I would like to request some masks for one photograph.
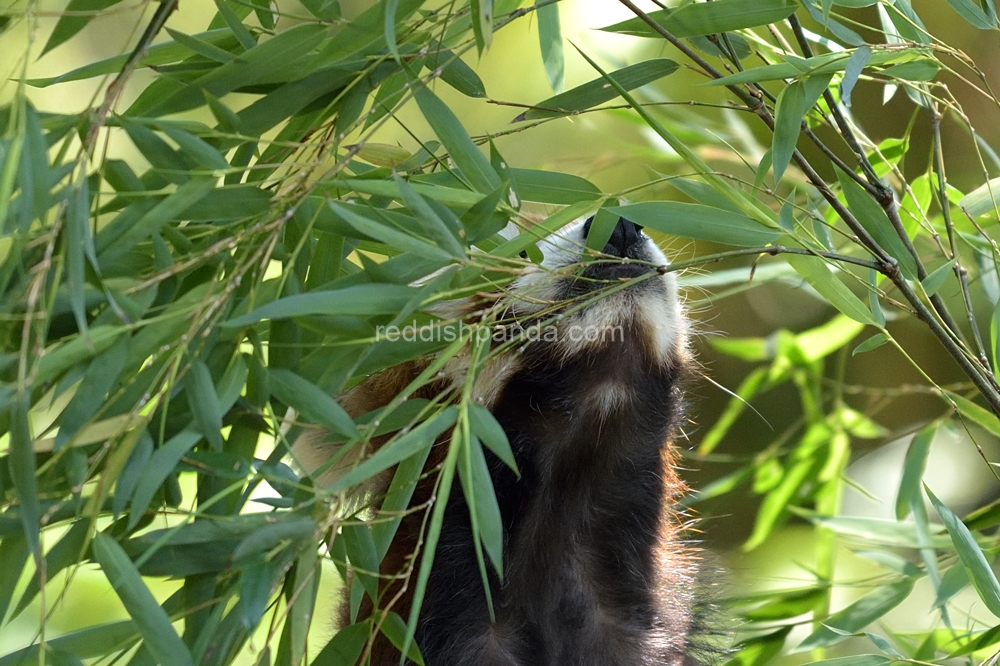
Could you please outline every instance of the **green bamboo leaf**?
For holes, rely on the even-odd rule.
[[[124,511],[138,483],[152,456],[154,448],[153,441],[147,430],[143,429],[136,438],[134,447],[128,453],[125,463],[119,466],[122,470],[117,476],[112,504],[113,517],[116,521]],[[114,455],[121,455],[117,450]],[[107,467],[112,467],[111,462]]]
[[[840,169],[835,167],[840,184],[851,211],[880,247],[895,258],[903,275],[909,279],[917,279],[916,262],[882,208],[861,186]]]
[[[988,181],[960,199],[958,204],[970,217],[975,218],[988,213],[995,213],[998,203],[1000,203],[1000,178],[996,178]]]
[[[149,117],[173,114],[199,107],[205,104],[205,91],[218,98],[237,89],[267,80],[279,74],[295,59],[305,55],[322,43],[328,31],[328,26],[304,23],[285,30],[238,55],[231,61],[221,65],[157,100],[143,114]],[[301,72],[301,76],[312,72]]]
[[[769,602],[743,614],[746,619],[756,621],[772,621],[793,618],[811,611],[826,597],[826,591],[820,588],[809,588],[790,592],[776,594]]]
[[[853,52],[845,66],[844,76],[840,84],[841,98],[843,104],[849,108],[851,107],[851,96],[854,88],[861,74],[871,58],[872,52],[870,46],[864,45],[859,47]]]
[[[236,55],[224,49],[220,48],[205,40],[174,30],[169,27],[164,27],[165,31],[177,42],[188,48],[195,53],[202,56],[219,63],[226,63],[232,60]]]
[[[115,384],[125,367],[128,355],[129,337],[126,335],[117,339],[110,347],[94,358],[88,366],[75,394],[58,418],[59,431],[56,436],[55,449],[59,450],[90,420],[105,402],[107,394]]]
[[[213,189],[205,196],[186,209],[183,214],[184,219],[192,221],[219,221],[246,218],[265,213],[270,209],[272,193],[250,185],[237,185]]]
[[[511,170],[513,177],[513,185],[521,200],[560,205],[567,205],[583,201],[596,201],[604,196],[600,189],[585,179],[574,175],[547,171],[515,168]]]
[[[517,464],[505,431],[490,411],[478,403],[469,403],[469,419],[472,432],[499,458],[509,467],[519,475]]]
[[[502,550],[503,546],[503,527],[501,515],[488,465],[479,438],[472,436],[459,462],[459,475],[465,496],[474,498],[468,505],[475,508],[472,516],[473,528],[477,533],[499,577],[503,578]]]
[[[460,224],[446,208],[439,213],[413,188],[400,175],[393,173],[393,179],[397,186],[404,203],[415,215],[415,229],[432,240],[440,248],[457,259],[463,259],[467,256],[465,249],[457,236],[460,229]],[[452,221],[451,225],[447,224],[447,220]]]
[[[731,398],[723,412],[703,438],[698,448],[699,453],[705,454],[709,453],[715,449],[764,384],[768,375],[768,368],[757,368],[745,377],[736,391],[736,395]]]
[[[222,323],[223,327],[240,327],[250,325],[266,319],[277,320],[314,315],[341,316],[370,316],[386,314],[396,315],[410,300],[416,294],[416,290],[408,286],[385,284],[365,284],[329,291],[312,292],[285,297],[266,304],[248,314]]]
[[[903,472],[895,503],[895,513],[897,520],[903,520],[909,513],[912,500],[922,501],[920,493],[922,485],[922,480],[931,445],[937,432],[938,424],[932,423],[919,431],[912,439],[908,447],[904,463]]]
[[[318,666],[354,666],[360,657],[368,641],[371,630],[370,622],[366,621],[359,624],[351,624],[340,629],[315,657],[312,663]]]
[[[405,622],[397,613],[391,611],[386,615],[381,628],[383,633],[398,650],[406,652],[407,659],[413,662],[419,666],[424,666],[424,661],[418,647],[415,643],[411,642],[407,645],[407,626]]]
[[[143,637],[143,643],[159,664],[166,666],[193,666],[194,662],[187,647],[174,630],[166,612],[157,602],[143,581],[135,566],[115,540],[100,532],[93,538],[92,547],[94,556]]]
[[[110,264],[127,252],[141,240],[152,235],[170,222],[179,222],[186,210],[209,194],[216,186],[216,178],[209,176],[195,176],[180,186],[171,194],[159,202],[127,228],[123,229],[109,225],[99,232],[96,239],[96,244],[101,264]]]
[[[37,368],[36,381],[40,386],[54,379],[70,367],[107,349],[122,335],[128,333],[127,329],[118,326],[100,325],[91,328],[89,338],[82,336],[75,336],[66,342],[58,344],[53,348],[47,349],[38,361]]]
[[[879,72],[882,76],[905,80],[907,81],[926,82],[933,80],[941,69],[941,65],[937,60],[927,58],[901,63],[883,69]]]
[[[385,497],[380,508],[379,520],[370,526],[379,562],[383,559],[389,548],[424,470],[424,466],[431,450],[427,448],[402,461],[397,467]]]
[[[342,525],[340,537],[343,541],[356,581],[359,582],[372,600],[378,599],[378,577],[374,572],[379,572],[379,558],[372,534],[367,523],[360,521]]]
[[[767,227],[744,215],[702,205],[668,201],[654,201],[607,208],[609,212],[619,215],[638,224],[664,233],[739,246],[763,246],[775,242],[780,235],[778,231]]]
[[[500,180],[484,155],[473,142],[458,119],[448,106],[441,101],[431,90],[422,84],[415,82],[412,85],[418,106],[438,138],[448,151],[450,156],[474,190],[487,195],[501,185]],[[483,0],[484,4],[490,0]]]
[[[201,438],[200,434],[185,429],[165,443],[153,453],[148,464],[143,470],[138,481],[130,503],[128,529],[134,528],[143,517],[157,492],[177,466],[183,456],[189,452],[198,442]]]
[[[244,50],[249,50],[254,48],[258,44],[253,36],[243,23],[241,19],[226,2],[226,0],[215,0],[215,4],[221,17],[240,43]]]
[[[409,232],[400,230],[388,224],[360,215],[340,204],[331,200],[328,205],[330,209],[352,228],[359,233],[382,242],[395,249],[405,252],[433,261],[438,261],[444,264],[450,263],[457,258],[445,250],[427,241],[422,240]],[[417,226],[414,218],[410,217],[412,226]]]
[[[79,563],[83,555],[90,527],[88,521],[79,521],[73,523],[69,529],[48,551],[45,556],[45,580],[50,580],[67,567]],[[27,586],[23,593],[15,610],[16,615],[25,609],[40,591],[39,582],[40,575],[35,574],[29,581]]]
[[[229,163],[215,147],[193,134],[169,125],[163,125],[161,130],[174,141],[185,154],[193,159],[196,164],[211,170],[225,170],[229,168]]]
[[[0,543],[0,571],[5,571],[6,575],[0,577],[0,616],[5,618],[16,588],[21,580],[21,575],[30,554],[24,534],[21,532],[4,535]],[[0,664],[4,660],[0,658]]]
[[[270,551],[287,541],[298,541],[308,539],[316,535],[318,528],[317,524],[312,519],[287,517],[271,524],[260,526],[245,536],[232,551],[231,558],[234,563],[239,565],[252,558],[263,558]]]
[[[221,433],[223,412],[210,371],[203,361],[197,359],[192,362],[187,379],[187,389],[186,393],[190,409],[194,417],[194,422],[198,430],[205,438],[214,450],[218,451],[222,449],[222,437]]]
[[[968,22],[975,27],[982,30],[991,30],[997,27],[997,15],[992,0],[985,0],[985,7],[971,0],[948,0],[948,2],[957,13]]]
[[[762,544],[774,529],[782,515],[786,515],[786,509],[793,498],[807,478],[814,465],[813,460],[802,460],[797,462],[787,470],[780,484],[766,495],[756,516],[754,528],[750,536],[743,546],[744,551],[752,550]]]
[[[924,486],[926,492],[947,530],[962,563],[979,597],[990,612],[1000,618],[1000,585],[979,545],[966,525],[937,498],[930,489]]]
[[[451,51],[435,45],[433,50],[428,56],[425,65],[428,69],[433,70],[440,67],[440,79],[464,95],[475,98],[486,97],[485,85],[473,69]]]
[[[620,94],[605,78],[601,77],[562,93],[539,102],[530,109],[516,117],[512,122],[570,115],[596,106],[616,98]],[[652,59],[609,73],[611,78],[627,91],[635,89],[669,75],[678,69],[678,65],[675,61],[667,59]]]
[[[851,356],[853,356],[873,350],[885,344],[891,339],[887,333],[880,332],[864,341],[852,350]]]
[[[289,370],[271,367],[268,372],[268,384],[273,395],[286,404],[292,407],[308,420],[320,424],[345,438],[350,439],[358,437],[358,431],[354,422],[344,409],[326,392]]]
[[[949,391],[944,391],[947,395],[957,406],[959,412],[963,417],[967,418],[973,423],[983,428],[992,434],[1000,437],[1000,420],[991,412],[968,399]]]
[[[822,296],[833,306],[845,315],[858,322],[865,324],[878,325],[871,313],[857,297],[836,277],[821,258],[796,255],[785,255],[785,260]]]
[[[942,577],[939,585],[934,603],[935,607],[944,608],[953,597],[967,587],[971,582],[966,568],[959,562],[948,569]]]
[[[678,8],[650,12],[648,16],[676,37],[690,37],[715,34],[755,27],[783,20],[794,12],[799,5],[791,0],[715,0],[710,3],[692,3]],[[605,31],[641,37],[661,37],[643,20],[637,17],[600,29]]]
[[[275,562],[266,560],[259,560],[245,567],[240,574],[239,583],[239,605],[232,613],[238,613],[238,617],[243,628],[249,630],[258,625],[270,601],[277,574]]]
[[[60,16],[59,20],[46,43],[41,53],[43,55],[70,39],[83,29],[94,18],[103,10],[121,2],[121,0],[72,0],[65,6],[65,13]]]
[[[956,259],[952,259],[936,269],[925,277],[921,282],[922,287],[928,296],[933,296],[939,290],[953,270]]]
[[[794,153],[801,129],[801,124],[804,116],[808,110],[805,97],[805,84],[800,81],[795,81],[780,92],[775,106],[775,124],[771,150],[774,179],[776,184],[780,181]]]
[[[377,451],[369,458],[339,479],[331,486],[330,491],[335,492],[352,487],[370,478],[376,474],[430,447],[436,439],[440,435],[454,424],[457,418],[457,410],[453,407],[448,407],[429,420],[425,421],[404,435],[395,437]]]
[[[56,77],[25,80],[25,83],[34,87],[46,87],[59,83],[79,80],[116,73],[122,69],[131,54],[126,53],[83,66]],[[176,62],[191,56],[193,52],[190,48],[175,41],[170,41],[150,46],[145,55],[139,62],[139,68],[168,64]],[[217,46],[226,44],[232,40],[232,32],[224,28],[210,30],[193,36],[201,41]]]
[[[822,626],[811,634],[795,648],[797,652],[837,644],[881,618],[907,598],[912,590],[915,581],[910,578],[879,587],[842,610],[831,615],[824,621]]]
[[[36,458],[33,446],[28,416],[30,393],[17,391],[9,406],[10,451],[7,457],[10,477],[19,502],[19,512],[24,536],[35,563],[39,564],[42,560],[40,537],[41,514],[36,477]]]
[[[740,209],[705,182],[687,178],[674,178],[668,181],[669,185],[673,187],[692,199],[697,203],[739,214],[742,213]]]
[[[90,224],[89,191],[87,179],[81,178],[78,186],[73,188],[69,196],[65,225],[65,248],[67,280],[70,292],[71,305],[78,329],[83,336],[87,336],[88,326],[85,302],[85,252],[93,247]]]
[[[473,206],[483,198],[482,194],[455,187],[451,187],[430,183],[418,176],[409,178],[409,185],[422,196],[439,202],[450,207],[460,208]],[[348,180],[331,180],[324,183],[326,189],[332,192],[345,191],[362,193],[401,199],[401,194],[395,182],[391,180],[365,180],[352,179]],[[452,179],[452,183],[461,185]]]
[[[563,46],[558,3],[543,3],[535,1],[535,13],[538,23],[538,33],[541,53],[547,77],[553,92],[560,93],[563,88],[565,70]]]
[[[134,621],[122,621],[94,626],[79,630],[45,641],[45,655],[49,656],[53,650],[67,654],[71,654],[81,659],[105,657],[109,654],[133,647],[142,638]],[[22,666],[28,663],[39,663],[42,652],[40,642],[22,649],[14,651],[0,658],[0,666]]]
[[[478,51],[480,55],[491,46],[492,42],[493,26],[493,0],[470,0],[470,10],[472,17],[472,25]]]

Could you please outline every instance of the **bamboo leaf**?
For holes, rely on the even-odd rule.
[[[670,234],[739,246],[762,246],[775,242],[781,233],[743,215],[703,205],[668,201],[655,201],[608,208],[611,213],[619,215],[642,226]]]
[[[534,107],[516,117],[513,122],[569,115],[594,107],[618,97],[619,93],[605,78],[601,77],[562,93],[539,102]],[[607,74],[625,90],[632,90],[672,74],[679,67],[675,61],[667,59],[651,59]]]
[[[958,204],[970,217],[975,218],[988,213],[995,213],[997,204],[1000,200],[1000,178],[995,178],[988,181],[960,199]]]
[[[284,403],[294,408],[308,420],[322,425],[345,438],[350,439],[358,436],[358,431],[354,422],[344,409],[327,393],[298,375],[286,369],[271,367],[268,372],[268,382],[272,393]]]
[[[153,453],[148,464],[142,472],[131,499],[128,526],[130,530],[136,526],[147,510],[157,492],[177,466],[183,456],[195,446],[201,438],[200,434],[185,429],[165,443]]]
[[[878,325],[871,313],[864,305],[830,270],[821,258],[792,255],[785,255],[785,260],[822,296],[833,306],[845,315],[863,324]]]
[[[157,602],[143,581],[135,566],[115,540],[100,532],[93,538],[92,547],[95,557],[143,637],[143,643],[159,664],[166,666],[193,666],[194,662],[187,647],[173,629],[169,616]]]
[[[469,503],[474,509],[473,520],[475,529],[498,575],[503,578],[502,550],[503,544],[503,526],[500,510],[494,490],[492,478],[479,439],[474,436],[469,440],[467,449],[464,453],[469,460],[460,460],[459,469],[459,476],[466,497],[473,496],[473,501]]]
[[[191,411],[194,417],[197,428],[214,450],[220,451],[222,447],[222,410],[219,399],[210,371],[203,361],[196,359],[191,364],[188,376],[186,393]]]
[[[925,486],[925,490],[946,528],[959,556],[979,597],[990,612],[1000,618],[1000,585],[982,550],[970,531],[960,519],[949,509]]]
[[[650,12],[648,16],[676,37],[690,37],[720,33],[759,26],[783,20],[793,13],[798,5],[790,0],[715,0],[710,3],[692,3],[678,8]],[[646,22],[638,17],[601,29],[605,31],[641,37],[661,37]]]
[[[122,1],[120,0],[70,0],[45,45],[41,53],[43,55],[67,41],[87,26],[90,21],[99,15],[101,11]]]
[[[559,9],[558,3],[541,3],[536,1],[536,15],[538,23],[538,31],[541,53],[547,77],[553,91],[557,93],[561,92],[563,88],[565,68],[564,61],[563,43],[560,24]]]
[[[936,269],[925,277],[921,282],[922,287],[928,296],[934,296],[948,277],[953,271],[953,267],[957,259],[952,259]]]
[[[883,209],[861,186],[840,169],[836,169],[837,175],[849,207],[863,227],[868,231],[881,248],[890,254],[896,260],[903,275],[909,279],[917,279],[916,261],[902,240]]]
[[[859,47],[853,52],[845,66],[844,76],[841,82],[840,90],[841,92],[841,100],[846,107],[851,108],[851,96],[854,88],[860,76],[871,57],[872,52],[870,46],[864,45]]]
[[[407,286],[384,284],[368,284],[353,286],[335,290],[312,292],[285,297],[266,304],[246,315],[223,322],[222,326],[231,328],[251,325],[263,320],[277,320],[314,315],[339,316],[369,316],[385,314],[397,314],[410,300],[416,294],[416,290]]]
[[[903,472],[895,503],[895,513],[897,520],[903,520],[909,513],[912,500],[922,501],[921,494],[922,480],[931,445],[937,432],[938,426],[935,422],[919,431],[912,439],[908,447],[904,463]]]
[[[452,426],[457,418],[457,410],[453,407],[449,407],[404,435],[395,437],[379,449],[369,458],[339,479],[329,490],[333,492],[352,487],[370,478],[376,474],[430,447],[439,435]]]
[[[973,26],[982,30],[991,30],[997,27],[997,15],[992,0],[986,0],[986,4],[985,8],[970,0],[948,0],[948,2],[957,13]]]
[[[819,647],[834,645],[859,632],[869,625],[883,617],[886,613],[897,606],[908,597],[914,586],[914,580],[910,578],[879,587],[842,610],[831,615],[824,621],[824,625],[812,633],[796,647],[796,651],[803,651]]]
[[[795,81],[781,91],[776,102],[775,115],[775,125],[771,150],[774,179],[776,184],[780,181],[794,153],[800,132],[803,118],[808,109],[805,97],[805,84],[800,81]]]
[[[881,332],[860,343],[852,352],[851,355],[853,356],[873,350],[887,343],[891,339],[887,333]]]
[[[469,419],[472,432],[499,458],[510,468],[520,475],[515,458],[506,434],[491,412],[478,403],[469,403]]]
[[[18,390],[10,404],[10,451],[8,457],[9,474],[19,501],[19,512],[24,536],[30,552],[36,564],[40,564],[42,560],[40,536],[41,513],[36,476],[36,458],[32,443],[28,414],[30,394]]]
[[[413,83],[414,95],[421,111],[438,138],[448,151],[451,158],[474,189],[482,194],[488,194],[501,185],[500,180],[484,155],[473,142],[458,119],[448,106],[441,101],[430,89],[420,83]],[[490,0],[481,0],[485,3]]]
[[[973,423],[983,428],[994,435],[1000,437],[1000,420],[991,412],[968,399],[949,391],[944,391],[947,395],[957,406],[959,412],[963,417],[967,418]]]

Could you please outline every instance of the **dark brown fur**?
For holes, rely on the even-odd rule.
[[[624,338],[582,345],[534,342],[483,374],[480,397],[507,433],[521,476],[491,454],[486,455],[503,522],[504,550],[502,581],[490,568],[490,586],[496,617],[491,623],[463,492],[458,482],[452,490],[415,636],[428,666],[670,666],[686,664],[696,557],[682,541],[683,519],[674,506],[685,488],[676,473],[672,438],[682,410],[680,388],[687,362],[683,338],[667,351],[638,294],[669,297],[669,289],[650,280],[618,295]],[[407,514],[381,567],[383,604],[394,598],[393,609],[407,617],[417,570],[413,559],[425,525],[425,510]],[[340,401],[353,417],[383,406],[426,366],[413,362],[371,378],[348,392]],[[449,444],[444,438],[434,446],[410,506],[430,506],[435,480],[433,470],[442,463]],[[375,666],[399,665],[400,655],[381,635],[371,647],[370,663]],[[421,389],[425,398],[448,390],[460,376]],[[366,597],[359,615],[366,618],[373,611]],[[414,573],[408,580],[399,576],[406,570]],[[341,620],[349,621],[346,602]]]

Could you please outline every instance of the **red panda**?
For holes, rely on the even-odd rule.
[[[689,366],[688,333],[674,274],[657,270],[668,261],[638,225],[621,217],[598,260],[581,263],[592,220],[579,220],[537,244],[545,260],[526,270],[497,298],[522,331],[539,324],[547,331],[492,357],[477,379],[473,398],[488,408],[506,433],[520,474],[487,451],[487,460],[503,523],[503,577],[490,570],[489,584],[495,617],[491,620],[463,493],[459,487],[451,491],[415,637],[427,666],[645,666],[693,664],[688,645],[698,556],[682,537],[685,521],[676,504],[686,489],[677,474],[673,439],[682,409],[681,386]],[[425,522],[425,510],[407,513],[381,566],[383,597],[397,596],[396,610],[405,616],[413,590],[399,576],[418,549]],[[366,379],[338,399],[353,418],[385,405],[431,362],[426,359],[405,364]],[[419,508],[431,504],[435,469],[443,461],[448,442],[441,440],[433,448],[410,505]],[[321,433],[311,432],[295,443],[295,454],[307,469],[317,469],[334,453],[321,445]],[[463,371],[452,363],[440,377],[413,396],[432,398],[461,384]],[[381,636],[372,643],[368,657],[373,666],[399,665],[400,653]],[[384,475],[373,494],[384,493],[391,475]],[[360,617],[373,612],[367,598]]]

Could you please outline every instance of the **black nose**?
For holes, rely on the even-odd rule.
[[[603,253],[624,258],[627,254],[628,249],[641,240],[641,231],[642,227],[622,217],[620,217],[616,225],[608,242],[603,249]],[[593,216],[586,221],[583,229],[585,239],[588,235],[593,221]]]

